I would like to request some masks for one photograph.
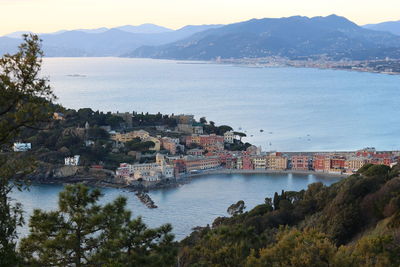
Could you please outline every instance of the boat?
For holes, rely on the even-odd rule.
[[[72,77],[88,77],[86,75],[78,74],[69,74],[65,76]]]

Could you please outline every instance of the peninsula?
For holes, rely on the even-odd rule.
[[[25,128],[12,148],[1,152],[18,158],[21,154],[31,156],[38,160],[38,167],[30,176],[31,182],[46,183],[74,183],[81,182],[98,186],[127,188],[136,191],[143,191],[176,185],[188,182],[191,177],[209,174],[230,173],[259,173],[290,172],[313,173],[328,175],[350,175],[355,173],[366,164],[386,165],[391,167],[397,164],[400,151],[378,151],[374,148],[366,148],[356,151],[332,152],[294,152],[262,151],[262,148],[243,141],[246,137],[245,133],[235,131],[228,125],[217,126],[214,121],[207,121],[205,117],[196,120],[194,115],[153,114],[133,112],[117,113],[94,111],[88,108],[76,110],[65,108],[61,106],[55,106],[52,120],[41,130]]]

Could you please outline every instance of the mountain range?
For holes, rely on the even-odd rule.
[[[277,18],[253,19],[248,21],[231,24],[214,29],[209,29],[173,43],[159,46],[144,46],[134,50],[131,56],[136,57],[175,59],[208,60],[218,58],[237,58],[279,56],[294,59],[304,59],[312,57],[326,57],[337,60],[344,59],[370,59],[390,57],[395,58],[400,58],[400,37],[388,32],[371,30],[359,26],[345,18],[335,15],[324,17],[315,17],[311,18],[299,16],[284,18]]]
[[[62,30],[54,33],[44,34],[39,34],[42,40],[43,48],[45,55],[50,57],[57,56],[73,57],[92,56],[122,56],[131,52],[136,48],[145,45],[160,45],[170,43],[190,36],[198,32],[213,28],[219,27],[222,25],[189,25],[177,30],[174,30],[152,24],[143,24],[138,26],[133,26],[129,25],[112,28],[85,29],[71,30],[72,31]],[[0,38],[0,54],[15,52],[21,40],[21,34],[30,32],[15,32]]]
[[[400,35],[400,20],[398,21],[392,21],[384,22],[376,24],[369,24],[362,26],[365,28],[373,30],[382,31],[386,31],[396,35]]]
[[[400,22],[391,22],[359,26],[345,18],[335,15],[324,17],[311,17],[295,16],[284,18],[272,18],[256,19],[225,25],[191,25],[175,30],[152,24],[144,24],[137,26],[128,25],[111,28],[104,27],[95,29],[62,30],[54,33],[40,34],[43,44],[43,49],[46,56],[80,57],[85,56],[113,56],[200,60],[209,60],[219,58],[239,58],[277,56],[293,59],[326,58],[337,60],[348,59],[400,58],[400,34],[398,30]],[[23,32],[16,32],[0,38],[0,54],[8,52],[15,52]]]

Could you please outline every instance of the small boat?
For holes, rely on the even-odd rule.
[[[69,74],[65,76],[72,77],[88,77],[86,75],[78,74]]]
[[[260,132],[264,132],[264,130],[262,129],[260,129]]]

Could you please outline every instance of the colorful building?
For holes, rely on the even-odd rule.
[[[291,157],[291,168],[294,170],[300,170],[304,171],[309,170],[309,160],[310,160],[309,156],[301,155],[295,155]]]

